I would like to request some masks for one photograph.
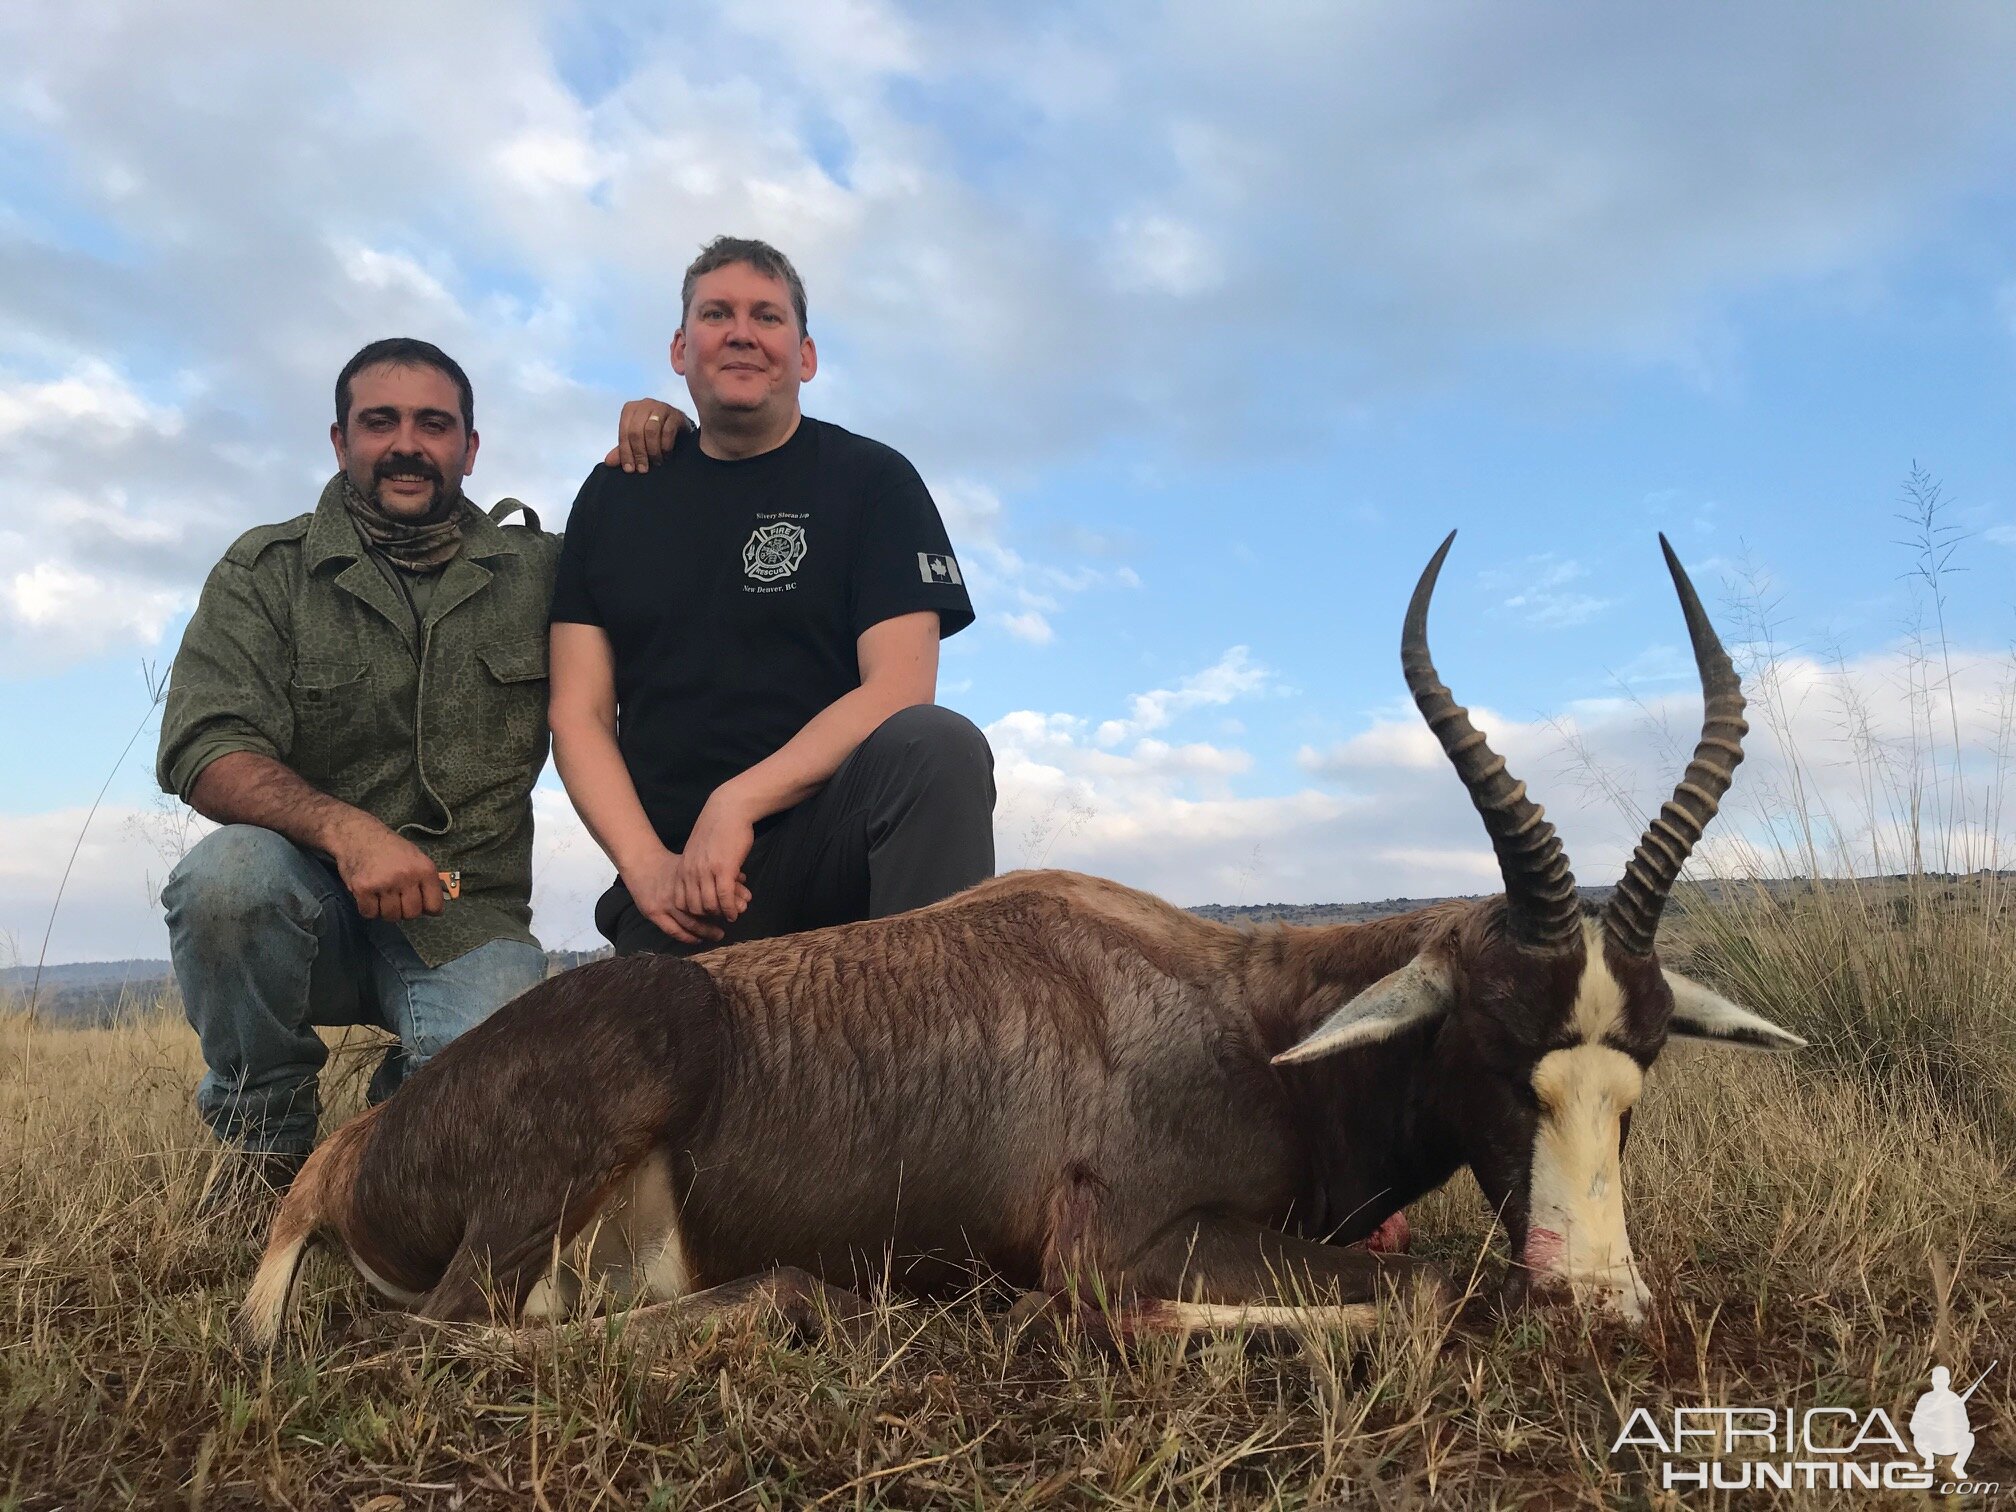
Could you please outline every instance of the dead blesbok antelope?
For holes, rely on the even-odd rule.
[[[1425,639],[1428,604],[1452,534],[1421,576],[1405,619],[1402,663],[1411,692],[1484,819],[1506,891],[1359,925],[1238,932],[1109,881],[1057,871],[1009,875],[906,915],[719,949],[690,960],[642,955],[584,966],[538,986],[453,1043],[386,1103],[344,1124],[315,1153],[282,1204],[240,1321],[255,1342],[277,1339],[305,1245],[333,1237],[377,1290],[433,1319],[539,1316],[572,1303],[585,1276],[632,1300],[745,1296],[767,1275],[790,1285],[884,1274],[918,1292],[969,1283],[977,1264],[1022,1287],[1099,1299],[1122,1328],[1280,1319],[1280,1309],[1315,1294],[1363,1304],[1387,1277],[1419,1279],[1414,1261],[1347,1248],[1468,1164],[1509,1236],[1515,1288],[1544,1277],[1632,1318],[1648,1300],[1626,1233],[1620,1161],[1640,1083],[1671,1033],[1771,1049],[1802,1040],[1660,965],[1654,937],[1668,891],[1730,782],[1746,728],[1739,681],[1676,557],[1665,547],[1705,691],[1705,726],[1692,760],[1603,909],[1584,908],[1556,833],[1437,677]]]

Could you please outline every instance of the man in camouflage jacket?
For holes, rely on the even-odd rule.
[[[174,968],[208,1067],[197,1094],[198,1109],[220,1139],[251,1157],[219,1166],[239,1194],[251,1183],[284,1187],[314,1143],[324,1047],[313,1026],[374,1023],[399,1035],[371,1087],[375,1100],[460,1033],[543,976],[544,955],[529,929],[534,786],[548,751],[546,617],[559,541],[536,528],[494,524],[461,495],[478,447],[469,382],[454,360],[427,343],[398,338],[368,346],[342,370],[331,437],[340,466],[313,512],[241,535],[210,575],[175,660],[157,760],[160,784],[221,825],[184,856],[164,890]]]

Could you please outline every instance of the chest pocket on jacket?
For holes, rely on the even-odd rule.
[[[483,683],[484,723],[500,743],[506,760],[519,760],[533,766],[543,761],[547,705],[547,637],[543,634],[482,646],[477,653],[488,675]]]
[[[294,742],[287,756],[288,764],[312,783],[327,784],[351,766],[359,744],[368,741],[375,722],[370,665],[361,661],[302,658],[297,661],[287,689],[294,722]]]
[[[369,663],[303,658],[297,661],[288,689],[298,737],[311,729],[322,735],[356,719],[368,698],[371,683]]]

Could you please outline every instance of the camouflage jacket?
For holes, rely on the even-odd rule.
[[[402,595],[365,551],[341,499],[340,475],[326,484],[315,512],[241,535],[211,572],[176,656],[162,724],[156,773],[162,788],[187,800],[202,770],[224,753],[246,750],[280,760],[313,786],[380,819],[427,851],[441,870],[461,872],[461,892],[439,917],[419,917],[400,926],[420,957],[434,967],[496,938],[531,942],[532,787],[547,757],[547,613],[560,539],[532,527],[503,527],[478,513],[466,524],[461,552],[442,570],[418,630]]]

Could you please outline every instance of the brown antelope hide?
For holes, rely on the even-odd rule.
[[[927,1295],[969,1284],[977,1268],[1054,1296],[1093,1297],[1123,1329],[1282,1319],[1311,1297],[1349,1305],[1360,1322],[1384,1283],[1432,1275],[1410,1259],[1351,1247],[1467,1164],[1509,1235],[1512,1292],[1545,1278],[1633,1319],[1648,1300],[1626,1233],[1620,1159],[1642,1079],[1671,1033],[1761,1048],[1797,1047],[1799,1038],[1661,967],[1654,937],[1667,892],[1730,782],[1745,731],[1739,682],[1676,558],[1666,549],[1705,690],[1705,723],[1695,755],[1601,911],[1583,906],[1556,834],[1435,675],[1425,623],[1446,540],[1416,586],[1403,633],[1404,675],[1490,833],[1506,892],[1359,925],[1238,932],[1111,882],[1064,872],[1009,874],[918,912],[676,958],[637,956],[587,965],[541,984],[456,1041],[384,1104],[343,1125],[316,1152],[282,1204],[240,1322],[255,1342],[277,1339],[304,1246],[318,1236],[339,1243],[376,1290],[432,1319],[523,1318],[570,1306],[585,1278],[619,1299],[666,1301],[758,1277],[888,1278]]]

